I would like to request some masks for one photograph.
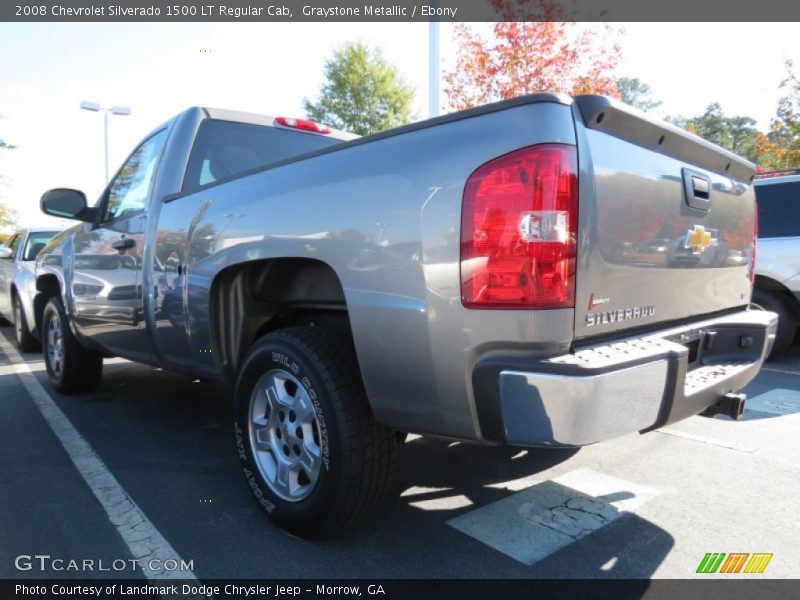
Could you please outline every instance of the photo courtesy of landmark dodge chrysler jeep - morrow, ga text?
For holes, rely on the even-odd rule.
[[[47,371],[54,388],[64,393],[88,391],[100,381],[103,357],[118,356],[234,386],[235,443],[249,487],[275,524],[302,537],[318,537],[344,530],[376,506],[386,493],[405,431],[481,443],[541,447],[580,446],[632,432],[645,432],[699,413],[740,415],[745,397],[736,393],[756,375],[774,339],[776,314],[748,309],[754,268],[754,166],[713,145],[608,98],[541,93],[468,110],[359,139],[309,121],[192,107],[158,128],[132,152],[93,208],[81,192],[60,188],[43,194],[44,213],[81,222],[53,239],[37,260],[35,310]]]

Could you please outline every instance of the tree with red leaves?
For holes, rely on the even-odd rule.
[[[579,24],[563,20],[564,14],[561,6],[546,1],[537,5],[537,12],[520,14],[521,3],[496,1],[497,11],[508,21],[495,23],[492,28],[493,38],[487,41],[469,25],[461,23],[454,26],[458,46],[456,67],[444,76],[446,97],[452,110],[459,110],[495,101],[541,91],[561,92],[571,94],[596,93],[619,97],[613,72],[621,57],[620,38],[624,30],[605,24]],[[519,22],[520,16],[539,18],[537,22]]]

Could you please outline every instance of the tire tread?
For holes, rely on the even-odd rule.
[[[72,333],[61,300],[56,297],[50,300],[45,308],[42,320],[42,345],[45,362],[47,365],[47,351],[44,339],[47,329],[47,316],[49,311],[55,310],[58,314],[63,328],[64,358],[63,374],[60,380],[56,380],[50,373],[48,364],[48,373],[51,382],[58,392],[65,394],[74,394],[92,391],[98,384],[102,376],[103,358],[101,354],[83,348]]]
[[[373,511],[384,499],[390,489],[401,444],[396,431],[378,425],[374,420],[361,379],[351,338],[335,330],[319,327],[293,327],[272,332],[263,338],[263,343],[279,342],[293,347],[312,362],[322,378],[336,412],[343,448],[341,483],[327,518],[318,532],[319,536],[333,535],[352,526]]]

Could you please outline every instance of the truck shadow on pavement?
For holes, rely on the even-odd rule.
[[[646,578],[652,574],[674,543],[669,534],[634,514],[625,514],[529,565],[517,561],[449,525],[447,520],[508,498],[551,475],[535,476],[575,456],[577,449],[527,450],[509,447],[488,447],[417,437],[405,444],[398,466],[396,484],[383,508],[361,525],[336,538],[311,543],[286,536],[270,524],[252,498],[240,472],[232,438],[230,389],[126,362],[108,364],[101,384],[94,393],[68,397],[53,393],[42,370],[35,369],[35,376],[157,527],[182,554],[197,560],[198,576],[252,576],[353,577],[597,577],[623,577]],[[295,553],[309,558],[294,572],[285,558]],[[230,556],[220,550],[233,544],[236,549]]]
[[[674,538],[662,528],[632,512],[622,512],[615,506],[620,501],[635,500],[635,492],[622,490],[610,495],[593,497],[549,479],[552,475],[538,475],[576,455],[580,449],[527,449],[512,447],[489,447],[417,437],[406,444],[399,468],[393,512],[424,522],[449,523],[485,551],[496,551],[513,575],[537,578],[634,578],[626,590],[630,597],[639,597],[650,587],[647,582],[674,546]],[[508,565],[514,558],[517,568]]]
[[[483,505],[503,498],[514,492],[500,486],[509,482],[533,476],[567,460],[578,452],[579,448],[547,449],[529,449],[507,446],[486,446],[428,438],[420,437],[406,442],[398,468],[397,481],[404,491],[412,487],[433,488],[428,492],[421,492],[412,496],[415,501],[444,499],[455,494],[465,495],[474,505]],[[424,469],[418,467],[422,464],[426,465]]]

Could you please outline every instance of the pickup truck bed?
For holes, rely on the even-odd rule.
[[[190,109],[156,130],[134,153],[93,209],[73,191],[56,190],[43,196],[44,211],[85,221],[55,239],[39,258],[37,308],[51,381],[61,390],[83,389],[99,380],[102,356],[112,354],[236,386],[236,442],[248,484],[273,521],[304,536],[340,530],[376,503],[389,478],[400,430],[480,442],[542,446],[583,445],[626,433],[646,430],[704,411],[741,409],[741,399],[731,396],[755,376],[774,338],[775,314],[747,311],[753,272],[754,205],[751,164],[719,148],[607,98],[536,94],[358,139],[313,124],[209,109]],[[107,273],[82,267],[93,254],[119,257]]]

